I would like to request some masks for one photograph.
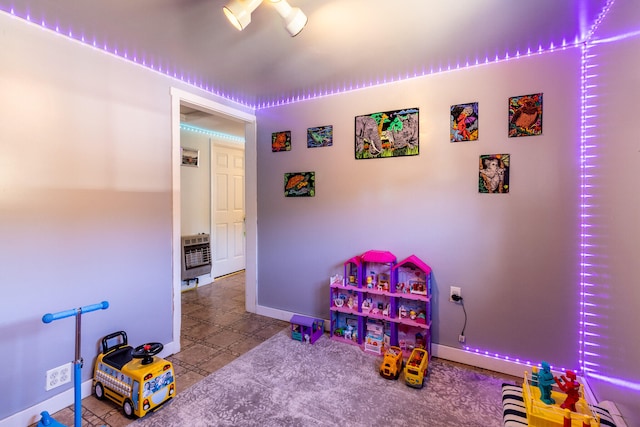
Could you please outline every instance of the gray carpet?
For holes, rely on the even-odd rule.
[[[429,373],[423,389],[413,389],[405,385],[402,373],[399,380],[387,380],[379,376],[378,370],[382,357],[361,351],[358,347],[332,341],[325,335],[312,345],[293,341],[285,330],[178,395],[160,410],[136,421],[135,427],[200,426],[368,426],[373,425],[455,427],[502,427],[501,385],[504,381],[500,378],[436,359],[429,366]]]

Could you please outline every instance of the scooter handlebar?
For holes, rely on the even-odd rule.
[[[68,317],[74,316],[80,313],[86,313],[102,309],[106,309],[109,307],[109,303],[107,301],[103,301],[100,303],[89,305],[83,307],[66,310],[55,313],[46,313],[42,318],[43,323],[51,323],[52,321],[62,319]]]

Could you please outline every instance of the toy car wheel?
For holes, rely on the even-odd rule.
[[[98,381],[95,385],[94,389],[94,393],[97,399],[102,400],[104,400],[104,390],[103,385],[99,382]]]
[[[134,418],[134,411],[132,401],[126,398],[123,404],[123,411],[126,417],[131,419]]]

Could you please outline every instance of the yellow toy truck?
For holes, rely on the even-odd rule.
[[[162,351],[163,347],[162,343],[150,343],[139,346],[134,349],[127,344],[127,336],[124,330],[110,334],[102,339],[102,351],[97,358],[94,371],[93,388],[96,397],[101,400],[106,398],[121,406],[125,415],[129,418],[142,417],[149,412],[154,411],[169,400],[175,395],[175,377],[172,363],[155,355]]]
[[[390,346],[386,351],[384,355],[383,361],[380,367],[380,375],[384,378],[397,380],[399,377],[403,362],[402,350],[396,346]]]
[[[414,348],[405,365],[404,373],[405,379],[405,383],[409,386],[415,388],[422,388],[424,383],[424,379],[427,374],[428,364],[428,354],[426,350],[421,348]]]

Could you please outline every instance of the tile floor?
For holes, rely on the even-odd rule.
[[[212,284],[182,292],[182,316],[181,351],[169,357],[174,365],[176,377],[177,393],[187,388],[287,327],[290,323],[245,312],[245,271],[216,280]],[[92,395],[83,399],[82,427],[102,426],[119,427],[129,425],[132,421],[124,416],[121,409],[109,401],[100,401]],[[53,414],[55,420],[67,426],[73,426],[74,420],[73,405]]]

